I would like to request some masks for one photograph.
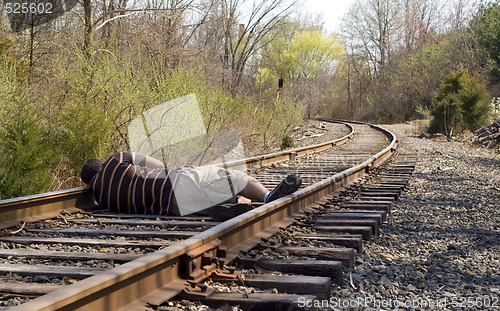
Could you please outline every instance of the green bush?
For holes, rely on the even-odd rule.
[[[294,143],[293,138],[287,135],[286,135],[282,138],[282,142],[280,146],[281,149],[285,149],[294,147]]]
[[[490,105],[487,99],[488,95],[486,90],[486,86],[478,79],[470,75],[466,71],[462,70],[457,72],[453,71],[445,81],[441,85],[437,92],[432,105],[432,120],[429,129],[429,133],[443,133],[449,138],[461,131],[467,129],[473,131],[478,128],[483,126],[488,122]]]
[[[4,199],[44,192],[50,187],[50,170],[51,152],[49,148],[45,148],[45,135],[40,124],[42,120],[39,110],[30,99],[28,85],[19,78],[18,71],[19,66],[5,55],[0,54],[0,116],[2,121],[0,125],[0,199]]]

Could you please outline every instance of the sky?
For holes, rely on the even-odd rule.
[[[321,13],[325,22],[325,26],[329,32],[333,32],[337,31],[341,21],[342,16],[346,13],[348,9],[356,0],[304,0],[304,9],[311,13]]]

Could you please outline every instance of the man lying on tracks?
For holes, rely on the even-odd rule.
[[[198,214],[218,217],[221,211],[213,206],[232,199],[234,203],[237,195],[244,197],[242,201],[254,200],[267,203],[297,191],[301,184],[301,178],[292,174],[287,176],[276,188],[270,191],[256,179],[240,171],[225,169],[218,167],[197,167],[185,166],[173,169],[166,169],[162,162],[145,154],[129,152],[122,152],[111,155],[104,163],[97,159],[91,159],[86,161],[81,171],[81,180],[92,187],[94,196],[99,205],[112,211],[133,214],[178,215]],[[224,211],[226,219],[251,209],[251,205],[235,205],[240,206],[239,210],[235,209]],[[242,211],[241,206],[247,206]]]

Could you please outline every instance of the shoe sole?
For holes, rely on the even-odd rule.
[[[270,198],[267,203],[276,200],[285,196],[293,193],[299,189],[302,183],[302,179],[298,176],[293,175],[289,175],[275,188],[276,192],[270,195]],[[272,199],[270,199],[274,196],[278,196],[276,198]]]

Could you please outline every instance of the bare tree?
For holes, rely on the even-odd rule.
[[[253,0],[213,0],[212,13],[205,26],[200,29],[204,44],[208,49],[207,53],[212,54],[210,58],[217,59],[222,65],[222,84],[235,94],[242,81],[247,63],[251,57],[272,39],[267,35],[289,16],[292,12],[292,8],[296,5],[297,0],[263,0],[259,1]]]
[[[100,35],[104,40],[115,39],[122,34],[122,30],[114,28],[122,26],[123,20],[129,20],[127,30],[134,29],[134,25],[137,21],[143,26],[148,24],[157,29],[151,35],[159,32],[168,46],[170,38],[177,37],[177,32],[181,31],[188,26],[185,23],[185,16],[187,11],[196,9],[195,4],[195,0],[180,0],[140,1],[129,2],[129,0],[81,0],[80,4],[83,6],[83,16],[79,16],[84,26],[84,30],[82,50],[87,57],[90,57],[92,42],[94,38],[96,31],[100,30]]]
[[[377,72],[379,67],[384,66],[390,57],[391,51],[395,43],[397,30],[399,26],[397,22],[400,11],[400,3],[396,0],[364,0],[356,3],[351,7],[344,19],[343,23],[342,32],[346,39],[351,42],[356,51],[369,57],[374,71]]]
[[[402,46],[408,51],[412,51],[420,47],[431,40],[436,33],[439,26],[438,22],[440,18],[440,14],[443,10],[443,5],[439,4],[439,1],[431,0],[403,0],[402,3],[404,15],[402,14],[401,24]]]
[[[474,12],[474,8],[482,1],[476,0],[453,0],[448,3],[448,8],[450,12],[448,19],[448,24],[451,29],[459,29],[466,26],[471,17]]]
[[[94,25],[93,26],[92,5],[92,0],[83,0],[84,16],[83,20],[84,24],[84,33],[83,44],[82,49],[84,54],[87,59],[90,59],[91,47],[92,38]]]

